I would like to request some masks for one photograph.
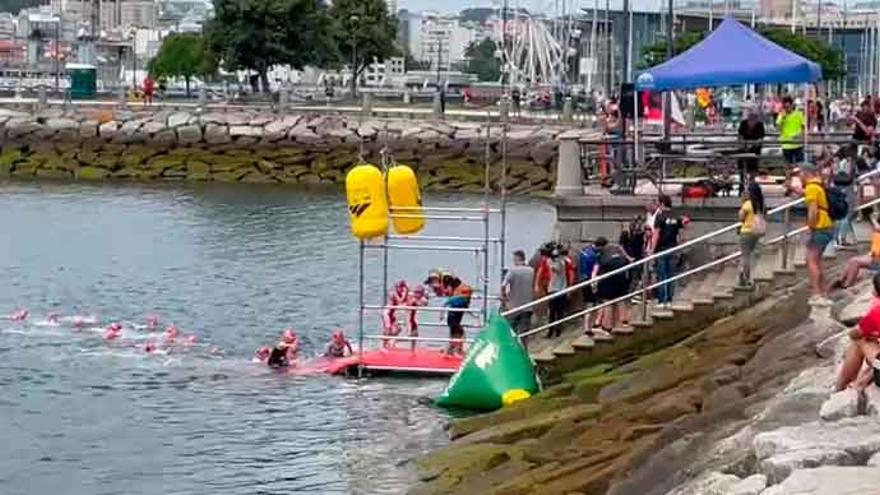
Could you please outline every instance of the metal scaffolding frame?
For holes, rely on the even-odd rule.
[[[390,310],[419,311],[441,313],[458,312],[479,317],[478,324],[462,324],[465,329],[483,328],[487,322],[490,309],[490,301],[500,301],[500,295],[491,294],[490,263],[494,245],[498,264],[503,275],[505,250],[507,193],[507,147],[508,123],[506,117],[502,123],[500,189],[497,207],[492,205],[491,165],[492,159],[491,143],[492,125],[487,115],[483,199],[481,207],[470,208],[450,206],[416,207],[395,207],[390,209],[390,218],[423,218],[430,220],[449,222],[478,222],[482,224],[481,236],[401,235],[388,233],[375,243],[359,242],[359,275],[358,356],[363,354],[366,341],[443,342],[450,343],[452,339],[444,337],[417,337],[368,334],[366,328],[366,313]],[[431,306],[388,305],[389,252],[395,250],[475,253],[475,290],[471,299],[480,303],[477,308],[450,308]],[[366,287],[366,251],[368,250],[382,250],[382,289],[381,304],[371,304],[367,302]],[[381,168],[384,174],[395,162],[384,146],[380,152]],[[492,237],[492,223],[497,217],[499,233],[498,237]],[[419,323],[424,327],[446,327],[445,323]],[[360,365],[358,375],[362,374],[364,366]],[[463,338],[463,342],[470,343],[471,339]],[[420,209],[423,214],[415,214]]]

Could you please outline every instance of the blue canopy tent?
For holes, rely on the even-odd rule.
[[[640,90],[666,91],[670,90],[765,83],[810,83],[820,80],[822,74],[820,66],[766,39],[729,16],[715,30],[699,43],[679,55],[641,73],[636,80],[636,88]]]
[[[664,91],[751,84],[812,83],[821,79],[822,71],[819,65],[768,40],[731,17],[726,17],[718,27],[703,40],[686,51],[656,66],[643,71],[636,79],[634,96],[639,95],[639,90]],[[635,134],[636,157],[638,145],[638,123],[636,116]],[[806,144],[807,134],[805,131],[804,138]]]

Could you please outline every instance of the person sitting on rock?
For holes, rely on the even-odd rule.
[[[874,360],[880,359],[880,273],[873,276],[874,299],[869,310],[856,327],[849,332],[850,344],[847,350],[837,379],[836,390],[840,391],[852,386],[858,389],[864,389],[869,385],[872,378],[871,366]]]
[[[868,254],[851,258],[847,262],[846,268],[840,279],[836,280],[831,286],[831,290],[852,287],[858,279],[861,270],[864,269],[876,272],[880,272],[880,220],[875,212],[870,217],[873,229],[871,240],[870,250]]]

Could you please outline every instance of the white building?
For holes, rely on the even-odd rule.
[[[362,82],[365,86],[376,87],[388,87],[393,85],[401,77],[405,74],[405,59],[402,57],[393,57],[382,62],[375,61],[366,67],[362,75]]]
[[[158,27],[158,7],[156,3],[151,0],[122,0],[120,6],[120,25],[125,28],[133,27],[138,28],[154,28]]]
[[[395,16],[397,14],[398,10],[398,5],[397,0],[385,0],[388,12],[391,16]]]
[[[430,15],[422,25],[421,44],[418,54],[412,53],[417,59],[430,62],[432,69],[437,70],[439,65],[439,70],[450,70],[453,64],[466,60],[466,52],[471,43],[477,39],[477,33],[475,29],[469,26],[461,24],[458,18],[435,15]]]

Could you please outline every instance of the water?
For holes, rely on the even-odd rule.
[[[356,329],[357,248],[348,234],[345,206],[339,192],[312,192],[270,187],[180,185],[169,187],[62,185],[13,183],[0,185],[0,216],[2,220],[0,314],[27,306],[33,315],[26,324],[0,321],[0,428],[5,450],[0,459],[0,494],[26,494],[401,493],[414,481],[408,460],[445,443],[443,412],[421,404],[418,398],[439,393],[445,380],[376,378],[359,381],[323,376],[306,378],[276,373],[249,361],[255,347],[276,341],[281,329],[292,325],[301,333],[306,354],[320,353],[332,328]],[[126,328],[121,342],[104,343],[97,328],[79,332],[38,322],[52,312],[98,315],[103,324],[112,321],[142,322],[146,314],[156,314],[199,336],[201,343],[186,352],[148,356],[139,349],[145,333]],[[511,207],[509,251],[518,248],[532,249],[549,235],[553,209],[540,201],[514,200]],[[430,267],[441,265],[473,278],[474,256],[396,251],[391,257],[393,276],[419,281]],[[478,235],[482,226],[433,222],[425,232],[436,235]],[[478,205],[479,196],[427,197],[426,204]],[[370,291],[378,301],[380,258],[378,251],[370,254]],[[223,355],[210,355],[209,347],[222,348]],[[422,333],[442,335],[442,328]],[[367,321],[375,330],[378,316]]]

